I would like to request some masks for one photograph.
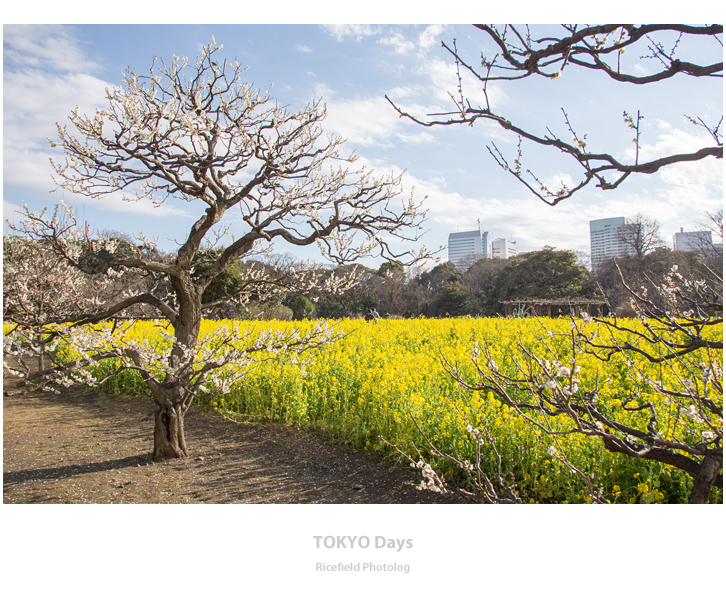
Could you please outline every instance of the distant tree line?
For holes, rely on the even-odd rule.
[[[441,263],[429,271],[417,273],[405,273],[385,263],[377,270],[358,267],[365,272],[355,286],[338,297],[324,296],[312,304],[316,308],[315,316],[333,318],[358,316],[374,306],[383,317],[495,316],[504,314],[503,301],[521,299],[558,299],[575,298],[606,299],[612,310],[624,315],[629,313],[628,297],[618,273],[618,267],[627,282],[638,287],[653,288],[675,264],[684,277],[706,278],[715,263],[709,265],[698,252],[677,252],[661,247],[641,257],[629,256],[609,261],[593,274],[579,263],[575,252],[547,247],[543,250],[526,253],[510,259],[481,259],[463,272],[450,262]]]
[[[651,290],[676,264],[682,276],[692,278],[708,278],[710,269],[721,275],[721,263],[707,260],[699,252],[677,252],[661,246],[641,255],[623,257],[606,263],[594,274],[580,264],[576,252],[548,247],[505,260],[497,259],[480,259],[465,270],[460,270],[452,262],[444,262],[427,271],[407,272],[397,263],[385,262],[375,269],[360,265],[347,266],[329,270],[338,277],[355,270],[359,276],[355,285],[337,294],[301,295],[282,293],[270,301],[224,308],[226,317],[297,319],[360,317],[374,308],[384,317],[421,317],[495,316],[504,314],[503,301],[522,299],[561,299],[572,298],[607,299],[610,309],[628,317],[630,310],[620,273],[630,285]],[[243,277],[244,264],[237,274],[231,277]]]
[[[444,262],[429,270],[407,270],[395,261],[385,261],[376,269],[357,264],[334,267],[318,266],[311,271],[321,281],[331,277],[356,282],[352,284],[304,293],[286,284],[287,274],[301,266],[291,255],[276,255],[229,263],[204,292],[203,303],[213,307],[209,314],[215,318],[280,319],[348,318],[363,316],[374,308],[384,317],[498,316],[504,314],[503,302],[524,299],[554,300],[571,298],[606,299],[612,311],[626,317],[631,311],[622,278],[632,287],[652,291],[675,264],[683,276],[692,279],[712,279],[711,274],[722,276],[722,252],[717,245],[688,252],[669,250],[660,236],[657,223],[640,214],[628,221],[623,240],[627,247],[627,256],[601,263],[595,273],[587,269],[581,253],[549,247],[507,259],[480,259],[465,270],[460,270],[451,262]],[[146,291],[164,295],[163,282],[148,276],[128,283],[138,293]],[[199,252],[194,259],[194,273],[202,274],[224,249],[211,249]],[[9,251],[18,254],[22,245],[11,236],[5,236],[5,257],[8,264],[13,262]],[[131,239],[118,235],[118,252],[132,252]],[[722,239],[721,219],[709,214],[716,237]],[[5,295],[5,318],[20,309]],[[236,303],[226,301],[234,290],[250,290]],[[261,278],[274,283],[262,294],[255,284]],[[103,290],[89,278],[86,287],[103,296]],[[137,307],[135,317],[146,317],[143,307]],[[40,247],[30,253],[37,257],[45,254]],[[88,259],[101,261],[107,258],[100,253]],[[13,286],[6,276],[6,290]]]

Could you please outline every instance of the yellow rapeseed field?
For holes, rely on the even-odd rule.
[[[586,502],[580,481],[546,452],[553,440],[502,403],[490,392],[465,391],[442,369],[441,357],[456,365],[470,382],[477,382],[471,353],[474,342],[487,346],[499,370],[513,370],[522,357],[517,348],[518,342],[541,358],[578,366],[580,390],[599,389],[600,409],[644,429],[649,414],[625,412],[620,405],[629,395],[637,394],[638,403],[653,402],[658,409],[660,430],[679,438],[698,434],[645,380],[657,380],[670,387],[682,386],[687,365],[658,366],[634,355],[617,355],[606,363],[589,354],[577,354],[573,363],[570,320],[563,319],[448,318],[442,319],[384,320],[374,323],[348,319],[336,324],[346,335],[333,344],[304,353],[302,362],[294,365],[282,357],[254,364],[247,376],[226,395],[216,395],[213,390],[201,400],[229,417],[269,419],[323,429],[348,445],[378,452],[392,452],[381,437],[413,455],[414,446],[427,453],[427,443],[419,430],[440,449],[465,459],[472,457],[476,446],[466,430],[467,423],[487,425],[504,460],[516,463],[514,472],[520,492],[528,499],[539,502]],[[600,440],[578,435],[558,436],[558,441],[573,465],[593,478],[612,502],[685,502],[691,480],[678,470],[654,462],[629,458],[605,451]],[[284,330],[312,328],[313,322],[246,322],[204,321],[202,336],[223,325],[248,327],[252,336],[266,329]],[[110,391],[143,393],[143,384],[130,372],[107,385]],[[127,335],[149,340],[158,334],[158,324],[137,321]],[[456,481],[461,476],[452,465],[426,456],[447,479]],[[709,358],[704,355],[689,354],[688,360],[692,365]],[[720,327],[708,335],[722,339]],[[485,459],[494,467],[494,454]]]

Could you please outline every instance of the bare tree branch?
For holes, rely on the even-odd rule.
[[[522,139],[544,147],[555,148],[572,158],[580,173],[575,184],[551,190],[529,169],[522,171],[520,144],[517,159],[509,163],[494,143],[487,145],[488,150],[500,167],[514,176],[542,201],[554,206],[592,184],[604,190],[615,190],[632,174],[652,174],[669,165],[723,157],[722,120],[714,127],[706,126],[702,120],[688,117],[691,122],[708,130],[715,143],[691,152],[662,156],[644,163],[639,162],[640,114],[636,123],[625,113],[625,122],[636,129],[636,158],[632,164],[623,163],[611,152],[587,151],[586,136],[577,136],[565,112],[565,125],[573,137],[572,143],[549,131],[547,135],[539,135],[518,125],[503,115],[493,111],[489,100],[488,83],[523,79],[536,75],[552,79],[558,79],[566,67],[572,65],[601,73],[616,81],[644,85],[682,75],[693,77],[722,77],[723,61],[702,65],[676,57],[678,43],[683,36],[714,39],[722,53],[722,25],[697,26],[677,25],[603,25],[582,27],[564,24],[565,34],[533,38],[528,27],[525,33],[510,24],[501,29],[488,25],[474,25],[492,40],[500,52],[492,58],[481,57],[481,65],[485,70],[481,72],[462,56],[455,43],[451,46],[441,43],[455,60],[458,81],[457,94],[449,94],[455,105],[454,110],[417,117],[386,98],[400,116],[426,127],[463,124],[472,125],[478,120],[491,121]],[[625,52],[639,48],[644,44],[649,57],[662,67],[647,75],[624,73],[621,67],[620,56]],[[478,106],[463,92],[462,68],[483,83],[483,105]],[[678,37],[671,50],[655,38],[677,33]]]

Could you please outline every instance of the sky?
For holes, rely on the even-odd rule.
[[[144,74],[155,56],[170,60],[173,54],[194,57],[213,38],[223,46],[222,55],[248,66],[247,79],[294,110],[321,98],[329,111],[323,128],[348,140],[344,148],[356,151],[362,164],[380,173],[404,173],[403,187],[424,200],[429,213],[422,241],[430,251],[446,246],[449,233],[480,227],[494,239],[504,237],[517,241],[520,252],[542,249],[545,245],[589,253],[589,220],[642,213],[659,221],[664,238],[671,244],[675,231],[697,229],[704,212],[722,206],[723,165],[721,160],[709,159],[692,164],[671,166],[652,176],[633,176],[615,191],[604,192],[592,187],[554,207],[547,206],[495,163],[485,146],[493,140],[511,160],[516,153],[516,139],[495,125],[479,122],[474,126],[424,127],[400,118],[385,99],[386,95],[417,116],[453,109],[449,93],[456,92],[456,66],[440,43],[455,40],[460,51],[476,64],[481,53],[491,56],[494,47],[471,25],[90,25],[5,25],[3,31],[3,217],[12,220],[23,202],[36,211],[62,199],[95,229],[145,233],[170,251],[200,213],[200,206],[168,202],[158,209],[148,203],[123,203],[118,197],[96,200],[54,190],[50,159],[61,151],[51,149],[48,139],[57,139],[56,123],[63,124],[77,105],[86,114],[105,106],[105,89],[119,85],[126,66]],[[716,124],[723,111],[723,81],[682,77],[646,86],[626,85],[568,67],[557,81],[541,79],[493,86],[489,92],[495,111],[543,136],[547,128],[568,139],[562,111],[566,111],[578,135],[587,134],[588,149],[605,151],[625,160],[633,154],[632,134],[623,121],[623,112],[642,113],[641,155],[644,159],[710,145],[707,133],[686,121],[685,114]],[[571,166],[555,153],[524,144],[524,162],[546,183],[572,182]],[[680,49],[695,60],[709,60],[722,55],[722,47],[713,40],[694,49],[682,43]],[[464,78],[464,90],[473,103],[481,103],[480,88],[470,75]],[[654,66],[634,53],[628,56],[635,71],[644,72]],[[313,248],[293,251],[302,258],[320,259]],[[367,264],[377,266],[381,259],[373,257]],[[292,249],[278,246],[275,251],[288,252]],[[437,255],[446,261],[446,250]]]

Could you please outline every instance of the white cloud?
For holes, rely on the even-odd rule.
[[[350,25],[336,24],[338,25],[324,25],[323,28],[326,32],[336,38],[337,41],[342,41],[347,37],[352,37],[359,41],[364,37],[377,34],[380,28],[362,24]]]
[[[325,121],[325,127],[337,133],[354,144],[373,145],[390,145],[389,139],[397,126],[397,116],[384,99],[374,97],[372,98],[327,102],[328,115]]]
[[[500,238],[514,239],[518,244],[520,251],[538,250],[548,245],[564,249],[589,251],[589,218],[600,218],[583,214],[571,206],[550,207],[518,188],[514,189],[514,197],[495,197],[484,194],[478,197],[468,196],[456,191],[447,190],[447,181],[441,177],[422,178],[405,171],[402,178],[402,184],[406,194],[413,188],[415,198],[420,200],[427,196],[423,206],[428,210],[428,220],[423,226],[431,231],[426,237],[426,245],[431,249],[447,245],[449,233],[476,229],[478,218],[483,231],[489,231],[493,239]],[[374,160],[365,163],[373,165],[376,175],[402,174],[400,167]],[[446,261],[446,252],[442,252],[441,258]]]
[[[296,45],[296,50],[303,53],[312,53],[313,51],[311,48],[305,45]]]
[[[689,131],[682,130],[664,121],[658,121],[656,125],[657,129],[655,142],[650,144],[642,142],[644,138],[652,132],[645,127],[641,136],[640,162],[654,160],[663,156],[693,152],[701,148],[715,145],[713,138],[703,130],[695,126]],[[627,155],[630,160],[634,159],[635,150],[634,145],[628,150]]]
[[[397,107],[417,118],[426,119],[429,114],[456,112],[456,106],[449,94],[457,94],[458,82],[456,66],[453,61],[427,57],[425,52],[415,53],[417,49],[429,50],[445,29],[444,25],[431,25],[410,39],[398,32],[379,38],[377,43],[390,45],[396,52],[412,55],[413,65],[409,72],[424,76],[418,78],[419,83],[409,84],[401,77],[402,83],[376,96],[351,99],[341,99],[338,89],[333,90],[329,85],[320,84],[316,87],[315,96],[324,97],[329,115],[325,126],[356,144],[390,147],[395,140],[419,144],[435,140],[434,132],[401,118],[383,97],[384,93],[395,102]],[[475,96],[482,84],[469,72],[464,69],[461,73],[465,97]],[[502,136],[500,128],[489,123],[482,123],[476,130],[476,135],[487,135]],[[504,101],[504,94],[496,87],[492,87],[489,99],[492,105],[496,107]],[[346,26],[340,28],[340,35],[351,34]]]
[[[396,33],[388,37],[379,38],[378,43],[385,45],[391,46],[396,54],[408,54],[412,52],[416,49],[416,44],[407,39],[400,33]]]
[[[349,99],[339,99],[337,93],[323,83],[315,87],[315,96],[323,98],[327,108],[327,116],[324,122],[325,129],[341,136],[352,145],[390,147],[396,139],[412,143],[423,143],[433,140],[432,133],[413,126],[402,120],[384,97],[377,96]]]
[[[423,55],[430,51],[440,40],[441,35],[447,28],[442,25],[430,25],[417,35],[413,34],[409,37],[401,31],[397,31],[393,28],[367,25],[326,25],[322,28],[329,34],[336,38],[339,42],[351,37],[359,42],[365,37],[379,35],[377,43],[391,47],[396,55],[411,55],[415,53]]]
[[[62,153],[51,151],[48,139],[57,139],[56,123],[65,124],[67,116],[80,101],[80,111],[92,114],[96,107],[103,104],[107,83],[84,73],[49,74],[38,70],[25,68],[21,71],[4,71],[3,154],[3,179],[6,190],[21,190],[36,197],[41,203],[51,205],[57,200],[47,194],[57,187],[52,179],[53,171],[50,162],[51,157],[61,160]],[[117,207],[121,210],[128,211],[127,207]]]
[[[456,118],[458,109],[454,99],[460,100],[458,88],[459,84],[455,64],[446,60],[425,58],[418,63],[417,72],[423,76],[422,83],[403,85],[391,89],[387,94],[401,110],[423,120],[428,119],[427,115],[436,115],[440,119]],[[461,70],[461,75],[464,100],[469,101],[475,108],[478,103],[485,103],[481,82],[467,71]],[[499,126],[481,119],[475,131],[488,137],[502,138],[506,139],[512,136],[506,136]],[[487,90],[490,107],[496,111],[506,103],[506,95],[499,86],[490,85]],[[426,104],[421,104],[421,99],[425,99]]]
[[[21,71],[4,71],[4,144],[5,152],[23,149],[28,149],[28,145],[37,147],[39,139],[43,141],[44,147],[46,138],[53,138],[57,136],[55,123],[64,121],[78,103],[82,113],[93,113],[96,107],[100,107],[105,104],[105,90],[110,84],[85,73],[48,74],[37,70],[26,69]]]
[[[191,218],[195,215],[172,201],[166,202],[160,205],[155,205],[148,199],[129,201],[123,200],[123,193],[113,193],[98,199],[90,199],[84,196],[70,196],[78,201],[91,205],[98,209],[103,211],[129,213],[147,215],[157,217],[162,219],[172,216],[178,216]]]
[[[422,90],[421,86],[413,85],[409,85],[407,86],[397,86],[388,91],[387,94],[392,100],[402,100],[413,97],[417,99]]]
[[[723,193],[723,169],[722,160],[707,158],[700,161],[676,163],[662,168],[654,175],[633,175],[630,179],[630,186],[641,186],[644,206],[643,211],[652,217],[658,219],[670,235],[681,227],[690,228],[702,218],[703,211],[708,210],[722,203]],[[640,153],[639,162],[645,162],[668,156],[693,152],[701,148],[715,145],[713,139],[706,133],[696,128],[688,131],[674,127],[664,122],[658,122],[659,132],[653,144],[643,144]],[[634,160],[634,149],[629,149],[626,154],[629,161]]]
[[[453,60],[431,59],[420,67],[420,71],[429,77],[431,87],[437,98],[448,106],[454,106],[449,93],[458,99],[458,79],[456,65]],[[482,89],[484,84],[465,68],[460,68],[459,72],[464,96],[475,108],[478,104],[485,105],[485,98]],[[491,109],[496,111],[504,105],[506,100],[506,94],[501,87],[490,83],[487,87],[487,96]]]
[[[3,157],[4,185],[9,189],[23,190],[44,199],[55,186],[51,177],[52,170],[49,160],[53,155],[47,140],[57,138],[56,123],[65,123],[67,115],[79,104],[82,112],[93,113],[95,108],[104,104],[105,89],[109,84],[81,70],[95,68],[95,64],[85,58],[68,28],[52,26],[4,26],[5,69],[3,79]],[[46,69],[56,69],[52,73]]]
[[[28,68],[48,70],[75,71],[92,71],[97,69],[98,65],[86,55],[74,35],[71,27],[52,25],[3,25],[4,64],[17,68]]]
[[[26,151],[14,148],[9,151],[6,147],[3,156],[3,184],[6,189],[17,189],[32,194],[41,198],[46,197],[49,192],[56,187],[51,178],[52,170],[49,160],[51,156],[50,152]]]
[[[33,196],[40,206],[53,206],[62,197],[70,204],[85,204],[104,211],[150,215],[158,217],[179,216],[191,217],[190,213],[183,207],[168,202],[157,207],[147,200],[129,202],[123,200],[121,193],[114,193],[95,199],[58,190],[51,196],[51,192],[58,189],[52,178],[53,171],[49,161],[53,155],[49,152],[34,152],[17,150],[10,153],[4,152],[4,185],[9,189],[16,189]],[[8,210],[8,203],[4,201],[4,211]],[[53,157],[57,160],[61,160],[57,155]]]
[[[414,37],[408,38],[401,32],[395,32],[385,37],[381,37],[377,42],[381,44],[391,46],[396,54],[404,54],[409,55],[417,52],[419,56],[423,56],[433,48],[440,42],[441,34],[445,31],[446,27],[442,25],[429,25],[425,30]]]
[[[442,25],[430,25],[420,34],[418,39],[419,45],[423,50],[428,50],[435,46],[440,40],[441,34],[447,29]]]
[[[20,215],[22,215],[24,211],[20,205],[3,200],[3,220],[11,223],[12,224],[16,224],[19,220]]]
[[[558,172],[541,179],[542,183],[546,186],[549,191],[555,193],[564,187],[571,190],[580,182],[576,181],[569,173]],[[537,182],[530,179],[528,182],[536,188]]]

